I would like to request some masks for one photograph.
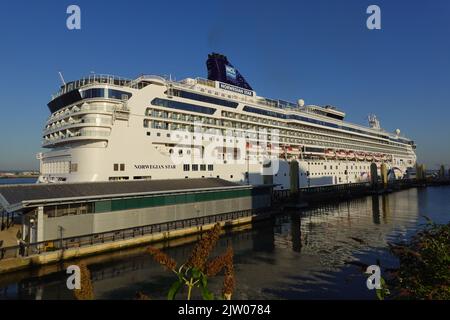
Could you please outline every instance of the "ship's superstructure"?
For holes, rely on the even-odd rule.
[[[416,162],[414,142],[400,135],[399,129],[394,134],[382,130],[377,119],[371,115],[369,128],[344,121],[345,113],[332,106],[304,105],[302,99],[295,103],[265,98],[257,95],[240,73],[222,55],[212,54],[208,60],[209,79],[191,78],[178,81],[158,76],[141,76],[133,80],[109,76],[93,75],[64,85],[48,105],[51,112],[43,133],[43,147],[51,149],[40,154],[40,182],[66,182],[217,177],[244,184],[261,184],[265,182],[264,177],[270,174],[278,189],[289,189],[290,183],[289,161],[298,160],[300,187],[368,181],[370,174],[370,165],[386,163],[392,179],[403,178]]]

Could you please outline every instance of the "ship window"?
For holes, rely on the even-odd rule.
[[[152,105],[181,110],[194,112],[208,114],[214,114],[215,110],[217,109],[206,107],[204,107],[196,105],[184,103],[176,101],[157,98],[156,98],[151,101]]]
[[[208,171],[213,171],[213,165],[208,165]]]
[[[132,94],[124,91],[116,90],[112,89],[108,89],[108,97],[110,98],[122,100],[127,100],[131,98]]]
[[[82,98],[79,92],[79,90],[73,90],[56,98],[50,102],[48,103],[48,107],[51,112],[53,113],[65,107],[81,100],[82,100]]]
[[[205,164],[201,164],[200,166],[200,170],[202,171],[206,171],[206,165]]]
[[[78,170],[78,164],[76,163],[71,163],[70,166],[70,170],[71,174],[73,172],[77,172]]]
[[[128,180],[129,180],[129,177],[127,176],[124,176],[120,177],[109,177],[109,180],[112,181]]]
[[[184,164],[183,167],[184,172],[185,171],[189,171],[190,169],[190,165],[188,164]]]
[[[194,164],[192,166],[192,171],[198,171],[198,165]]]
[[[114,164],[113,166],[113,170],[116,171],[120,170],[119,169],[119,164]]]
[[[187,99],[210,103],[224,106],[232,108],[236,108],[238,105],[238,103],[217,98],[198,94],[190,92],[178,90],[172,90],[173,95]]]
[[[120,164],[120,171],[125,171],[125,164]]]
[[[105,96],[105,90],[102,88],[95,88],[93,89],[89,89],[81,92],[81,95],[82,99],[97,98],[97,97],[104,98]]]
[[[134,175],[133,180],[151,180],[152,177],[150,176],[135,176]]]
[[[149,136],[152,134],[149,132],[146,133],[148,137]]]

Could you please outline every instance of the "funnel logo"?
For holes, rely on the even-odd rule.
[[[236,80],[236,72],[235,68],[234,68],[230,66],[227,65],[225,66],[226,70],[226,74],[227,78],[232,80]]]

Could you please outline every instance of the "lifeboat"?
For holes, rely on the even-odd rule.
[[[351,160],[355,159],[356,155],[355,156],[355,152],[351,151],[349,151],[347,155],[347,158]]]
[[[378,162],[381,161],[382,156],[379,154],[374,154],[373,157],[374,160]]]
[[[365,157],[367,161],[372,161],[373,159],[373,155],[371,154],[366,154],[366,157]]]
[[[340,150],[336,152],[336,154],[337,158],[341,159],[345,159],[347,157],[347,153],[343,150]]]
[[[326,149],[325,152],[325,156],[328,158],[334,158],[336,156],[336,152],[334,150],[330,149]]]
[[[365,153],[363,152],[359,152],[357,153],[356,154],[356,158],[361,161],[365,160]]]
[[[386,154],[382,154],[381,160],[382,159],[384,161],[388,160],[388,158]]]
[[[300,153],[300,149],[297,147],[291,147],[291,152],[294,153]]]

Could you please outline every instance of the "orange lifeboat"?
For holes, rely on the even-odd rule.
[[[354,160],[356,156],[354,151],[349,151],[347,155],[347,158],[351,160]]]
[[[328,158],[334,158],[336,156],[336,152],[334,150],[330,149],[326,149],[325,152],[325,156]]]
[[[356,153],[356,158],[361,161],[365,160],[365,156],[366,156],[364,152],[360,152]]]
[[[337,158],[341,159],[345,159],[347,156],[347,155],[346,151],[342,150],[340,150],[336,152],[336,154]]]

